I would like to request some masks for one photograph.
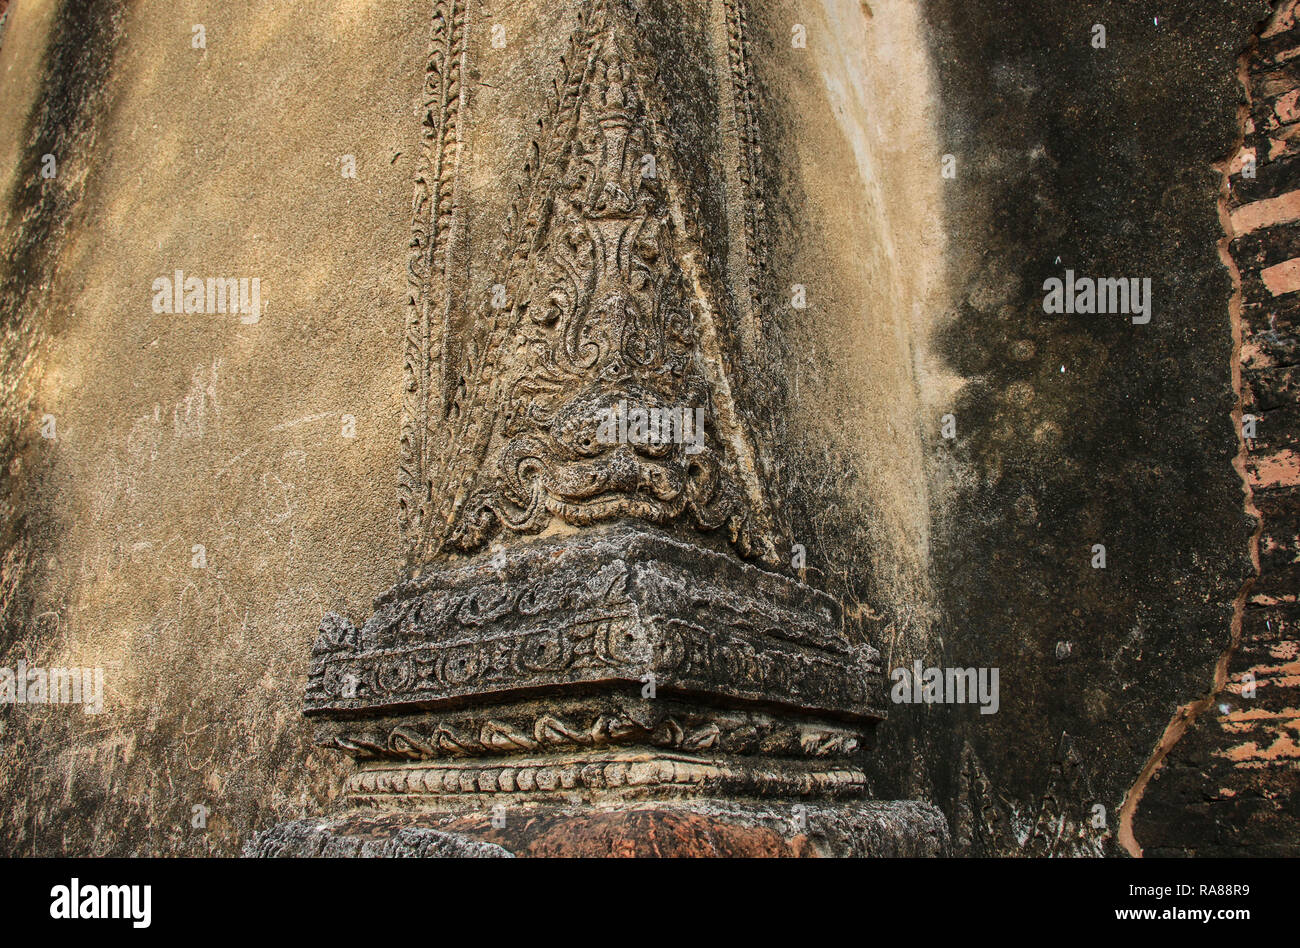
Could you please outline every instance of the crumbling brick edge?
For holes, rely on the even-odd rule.
[[[1232,336],[1231,378],[1235,396],[1232,417],[1239,443],[1234,467],[1242,481],[1244,513],[1255,522],[1248,549],[1253,571],[1234,596],[1229,642],[1215,665],[1209,692],[1178,707],[1121,806],[1117,841],[1133,857],[1144,855],[1133,822],[1145,793],[1172,752],[1213,705],[1225,703],[1220,717],[1204,719],[1202,741],[1210,756],[1226,762],[1222,773],[1202,763],[1195,770],[1202,783],[1219,781],[1213,792],[1200,791],[1208,799],[1238,796],[1226,774],[1247,767],[1256,774],[1248,789],[1267,795],[1280,784],[1275,767],[1300,754],[1285,730],[1300,723],[1285,697],[1300,682],[1290,661],[1300,655],[1300,640],[1287,627],[1293,566],[1300,556],[1300,533],[1296,535],[1294,509],[1300,502],[1300,461],[1295,454],[1295,413],[1298,400],[1290,372],[1296,363],[1287,295],[1300,293],[1300,194],[1293,171],[1300,166],[1300,74],[1288,62],[1300,62],[1300,0],[1277,0],[1238,61],[1238,76],[1245,99],[1239,110],[1240,135],[1230,157],[1214,166],[1221,176],[1219,210],[1223,231],[1218,250],[1233,283],[1228,309]],[[1269,702],[1247,710],[1230,706],[1233,696],[1245,696],[1246,683],[1269,688]],[[1244,421],[1272,411],[1278,422],[1256,437]],[[1242,735],[1272,737],[1271,744],[1243,740]],[[1187,839],[1182,843],[1190,853],[1202,847]],[[1256,502],[1262,495],[1270,500],[1264,512]],[[1270,660],[1251,665],[1265,652]],[[1274,676],[1255,683],[1255,674]]]

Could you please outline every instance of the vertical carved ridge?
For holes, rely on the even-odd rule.
[[[763,296],[766,253],[765,229],[763,225],[764,206],[758,180],[762,149],[754,107],[753,80],[750,67],[749,41],[744,0],[723,0],[727,33],[727,47],[733,96],[734,118],[741,146],[739,173],[743,189],[744,225],[746,273],[751,310],[757,336],[762,337],[764,330]]]
[[[408,306],[404,360],[404,388],[399,487],[399,521],[409,549],[418,546],[427,527],[431,497],[429,448],[430,444],[433,365],[433,310],[446,285],[447,255],[454,208],[454,170],[459,154],[460,80],[464,57],[465,7],[463,0],[434,0],[430,49],[422,95],[422,145],[412,204],[413,215],[408,266]],[[446,325],[439,334],[439,350],[445,346]]]

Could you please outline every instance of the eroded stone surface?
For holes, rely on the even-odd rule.
[[[881,716],[883,681],[875,648],[849,641],[835,600],[801,583],[647,530],[627,527],[518,546],[496,556],[407,583],[379,597],[376,613],[359,629],[336,617],[327,617],[315,644],[305,707],[310,715],[386,712],[468,696],[487,698],[570,685],[590,686],[653,682],[657,691],[784,705],[804,713],[874,720]]]
[[[245,847],[245,855],[266,858],[284,857],[365,858],[493,858],[510,857],[510,853],[498,846],[462,836],[427,828],[410,826],[398,829],[389,836],[370,837],[357,833],[340,834],[338,824],[317,820],[303,820],[279,825],[272,830],[257,834]]]
[[[1118,810],[1176,709],[1204,695],[1234,630],[1231,606],[1250,570],[1231,409],[1230,279],[1217,252],[1219,164],[1239,137],[1237,62],[1270,4],[1175,2],[1154,17],[1140,5],[958,0],[824,4],[754,0],[749,5],[641,3],[642,27],[666,65],[651,74],[638,38],[619,49],[651,98],[632,99],[631,123],[672,173],[638,192],[658,233],[628,260],[658,249],[656,299],[714,302],[716,339],[680,365],[711,392],[709,448],[732,492],[766,479],[782,571],[796,542],[808,556],[803,580],[846,603],[846,634],[880,647],[887,670],[913,661],[1002,668],[1002,709],[990,718],[931,706],[896,707],[864,769],[876,794],[933,798],[949,810],[962,852],[1108,852]],[[208,50],[192,50],[168,0],[92,4],[11,4],[0,47],[3,187],[3,664],[104,665],[107,712],[98,719],[62,708],[0,710],[0,847],[22,853],[234,853],[256,828],[321,809],[357,769],[343,754],[316,754],[300,711],[312,629],[326,611],[360,618],[403,568],[391,484],[403,433],[424,459],[403,474],[409,516],[424,498],[464,366],[476,364],[468,330],[490,302],[509,212],[552,103],[581,3],[517,3],[458,21],[451,4],[370,6],[322,0],[287,15],[230,4],[210,18]],[[1283,851],[1293,805],[1294,499],[1292,293],[1275,296],[1261,274],[1294,258],[1286,202],[1247,212],[1232,254],[1243,272],[1247,408],[1265,416],[1245,469],[1261,515],[1261,579],[1244,609],[1225,688],[1149,786],[1135,829],[1154,852]],[[607,702],[473,717],[464,707],[414,722],[389,714],[340,735],[363,767],[418,759],[464,766],[541,746],[664,751],[715,739],[749,756],[771,736],[777,757],[805,756],[791,726],[683,710],[645,719],[636,688]],[[1232,171],[1241,207],[1290,194],[1296,141],[1293,16],[1283,5],[1260,39],[1266,68],[1251,81],[1257,182]],[[272,303],[257,327],[148,311],[149,281],[175,268],[262,275]],[[1157,310],[1149,327],[1041,315],[1041,280],[1065,269],[1157,280]],[[554,487],[571,492],[572,426],[501,415],[487,438],[489,479],[512,443],[541,433]],[[754,561],[729,532],[656,495],[674,536]],[[445,271],[458,296],[403,327],[408,263],[415,287]],[[565,225],[611,229],[585,195],[555,186]],[[430,6],[448,21],[437,42],[474,50],[429,76]],[[535,262],[564,260],[556,226],[515,216],[516,236],[536,224]],[[425,174],[416,110],[429,125],[436,161],[464,161],[461,177]],[[603,102],[584,96],[578,139],[600,145]],[[532,505],[532,475],[508,507],[512,519]],[[753,434],[756,479],[743,469],[742,429]],[[1090,543],[1108,544],[1108,570],[1088,569]],[[399,431],[399,401],[430,407]],[[1087,43],[1098,18],[1109,27],[1109,50]],[[42,155],[59,152],[59,178],[40,178]],[[1253,704],[1239,692],[1247,671],[1264,683]],[[935,435],[946,412],[956,415],[956,444]],[[452,125],[427,119],[461,96]],[[513,300],[552,283],[520,277]],[[190,825],[196,804],[213,810],[206,831]],[[557,505],[546,531],[576,528]],[[342,154],[356,158],[358,179],[339,178]],[[664,495],[685,481],[674,453]],[[57,416],[58,439],[38,433],[44,414]],[[509,405],[518,393],[485,394],[478,404]],[[193,545],[206,546],[208,569],[191,567]],[[791,46],[793,21],[806,26],[807,47]],[[805,287],[807,309],[789,306],[793,284]],[[652,379],[655,398],[688,390]],[[956,157],[957,178],[940,177],[944,154]],[[630,734],[599,716],[636,717]]]
[[[508,854],[538,857],[894,857],[942,856],[950,852],[946,821],[934,807],[913,802],[866,802],[838,805],[777,806],[748,803],[699,802],[598,808],[574,808],[535,806],[437,817],[362,811],[330,821],[303,821],[278,827],[256,837],[245,850],[246,856],[328,856],[397,854],[389,851],[413,846],[409,840],[420,840],[423,855],[480,856]]]

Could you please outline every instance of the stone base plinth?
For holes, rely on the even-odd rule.
[[[411,813],[383,810],[355,810],[333,819],[302,820],[281,824],[256,836],[245,848],[245,856],[264,857],[909,857],[949,855],[948,827],[942,814],[929,804],[912,801],[869,801],[780,805],[751,802],[713,802],[696,800],[612,805],[600,807],[539,804],[448,814]]]
[[[936,810],[920,803],[871,801],[865,766],[884,697],[879,653],[846,625],[839,602],[795,577],[763,569],[655,528],[614,523],[452,563],[401,583],[377,597],[375,611],[360,627],[338,615],[325,617],[313,649],[305,705],[318,744],[351,755],[357,764],[344,789],[346,809],[333,819],[284,823],[254,838],[249,855],[428,856],[936,856],[948,850],[946,822]]]

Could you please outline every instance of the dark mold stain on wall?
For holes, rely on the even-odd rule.
[[[961,708],[948,752],[930,763],[948,799],[956,846],[974,854],[1115,852],[1121,806],[1177,708],[1206,695],[1231,634],[1234,598],[1252,570],[1247,551],[1253,527],[1233,465],[1239,444],[1232,417],[1230,276],[1218,256],[1220,175],[1215,170],[1239,141],[1237,58],[1268,6],[1254,1],[1145,4],[930,0],[926,4],[942,98],[942,134],[960,169],[947,194],[957,302],[936,344],[966,384],[953,408],[959,437],[934,441],[935,469],[954,471],[937,497],[936,579],[946,616],[944,664],[1000,668],[1001,703],[995,716]],[[1136,325],[1125,315],[1045,314],[1043,283],[1069,269],[1078,277],[1151,278],[1151,322]],[[1095,544],[1105,545],[1105,568],[1093,568]],[[1105,48],[1093,46],[1096,24],[1105,26]]]

